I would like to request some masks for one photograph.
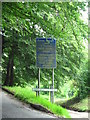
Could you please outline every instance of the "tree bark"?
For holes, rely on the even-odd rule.
[[[10,72],[10,65],[11,59],[10,61],[11,54],[9,54],[9,60],[7,66],[7,71],[6,78],[4,84],[6,86],[10,85],[9,84]]]
[[[15,46],[12,46],[12,49],[9,55],[9,60],[7,66],[7,71],[6,78],[4,84],[5,86],[9,86],[7,85],[12,86],[13,84],[13,72],[14,58],[14,50],[13,52],[14,48],[13,47]]]
[[[14,45],[12,48],[12,54],[11,58],[10,71],[10,75],[9,86],[13,86],[13,71],[14,59],[14,53],[13,49]]]

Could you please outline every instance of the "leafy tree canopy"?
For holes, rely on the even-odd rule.
[[[60,91],[62,85],[69,80],[75,80],[79,86],[81,82],[79,82],[83,79],[77,74],[81,72],[81,65],[83,70],[83,65],[86,61],[85,58],[87,58],[87,51],[84,44],[85,43],[87,42],[87,35],[88,27],[80,17],[80,10],[85,10],[86,3],[82,2],[61,2],[57,3],[43,2],[42,3],[38,2],[37,3],[31,2],[26,3],[10,2],[7,3],[2,3],[2,23],[3,27],[2,31],[3,37],[3,55],[2,59],[3,63],[2,65],[3,69],[3,84],[6,85],[25,84],[28,82],[32,83],[36,82],[36,79],[38,79],[38,70],[36,67],[36,37],[54,37],[57,41],[57,67],[55,70],[55,87],[59,89]],[[49,83],[52,79],[52,70],[48,70],[44,69],[41,74],[41,81],[44,87],[48,87]],[[87,81],[85,77],[85,85]]]

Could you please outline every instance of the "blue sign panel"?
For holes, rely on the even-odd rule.
[[[37,67],[42,68],[56,68],[56,40],[55,39],[47,38],[48,39],[44,38],[37,38],[36,41],[36,61]]]

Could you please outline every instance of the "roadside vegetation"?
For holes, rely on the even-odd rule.
[[[81,11],[85,11],[86,6],[87,8],[87,3],[81,2],[62,2],[58,3],[54,2],[22,2],[2,2],[2,32],[0,32],[0,35],[2,35],[2,67],[0,63],[0,69],[2,72],[2,85],[7,87],[10,90],[15,92],[15,96],[22,100],[28,102],[32,102],[37,104],[41,104],[45,107],[52,111],[53,113],[63,115],[67,117],[69,116],[66,110],[54,104],[51,104],[48,97],[49,93],[45,92],[41,92],[41,97],[35,97],[35,93],[31,92],[27,86],[30,85],[35,89],[38,84],[38,69],[36,66],[36,38],[52,38],[56,39],[56,60],[57,66],[54,72],[54,88],[58,90],[55,93],[55,99],[58,104],[61,105],[61,99],[66,101],[68,103],[68,100],[79,101],[79,105],[77,102],[71,106],[69,102],[67,105],[73,107],[77,107],[82,110],[87,110],[87,106],[83,103],[87,101],[87,97],[90,92],[90,85],[89,81],[90,77],[89,75],[88,64],[90,64],[90,60],[88,63],[88,25],[82,18]],[[41,69],[40,74],[40,88],[45,88],[49,89],[52,85],[52,69]]]
[[[31,87],[21,88],[23,87],[3,87],[14,93],[16,95],[14,96],[21,100],[27,103],[30,103],[39,104],[46,108],[53,113],[59,116],[65,117],[66,118],[70,118],[70,116],[67,110],[64,108],[55,104],[53,104],[47,100],[42,97],[36,97],[35,92],[31,92],[33,91],[29,88]]]
[[[65,108],[77,111],[84,112],[90,112],[89,102],[90,98],[86,97],[84,98],[83,99],[78,101],[78,99],[74,98],[75,99],[63,100],[59,100],[55,103],[58,105],[65,107]]]

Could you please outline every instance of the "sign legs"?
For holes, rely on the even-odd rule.
[[[38,82],[38,88],[40,88],[40,69],[39,67],[39,71]],[[38,96],[40,96],[40,91],[38,91]]]
[[[53,104],[54,102],[54,67],[52,70],[52,86],[49,88],[53,89],[50,93],[50,100]],[[37,86],[35,87],[40,89],[40,68],[39,68],[38,81],[38,88]],[[40,96],[40,91],[36,91],[36,96]]]
[[[52,98],[51,96],[51,102],[54,103],[54,69],[53,67],[52,74],[52,87],[53,91],[51,93]]]

